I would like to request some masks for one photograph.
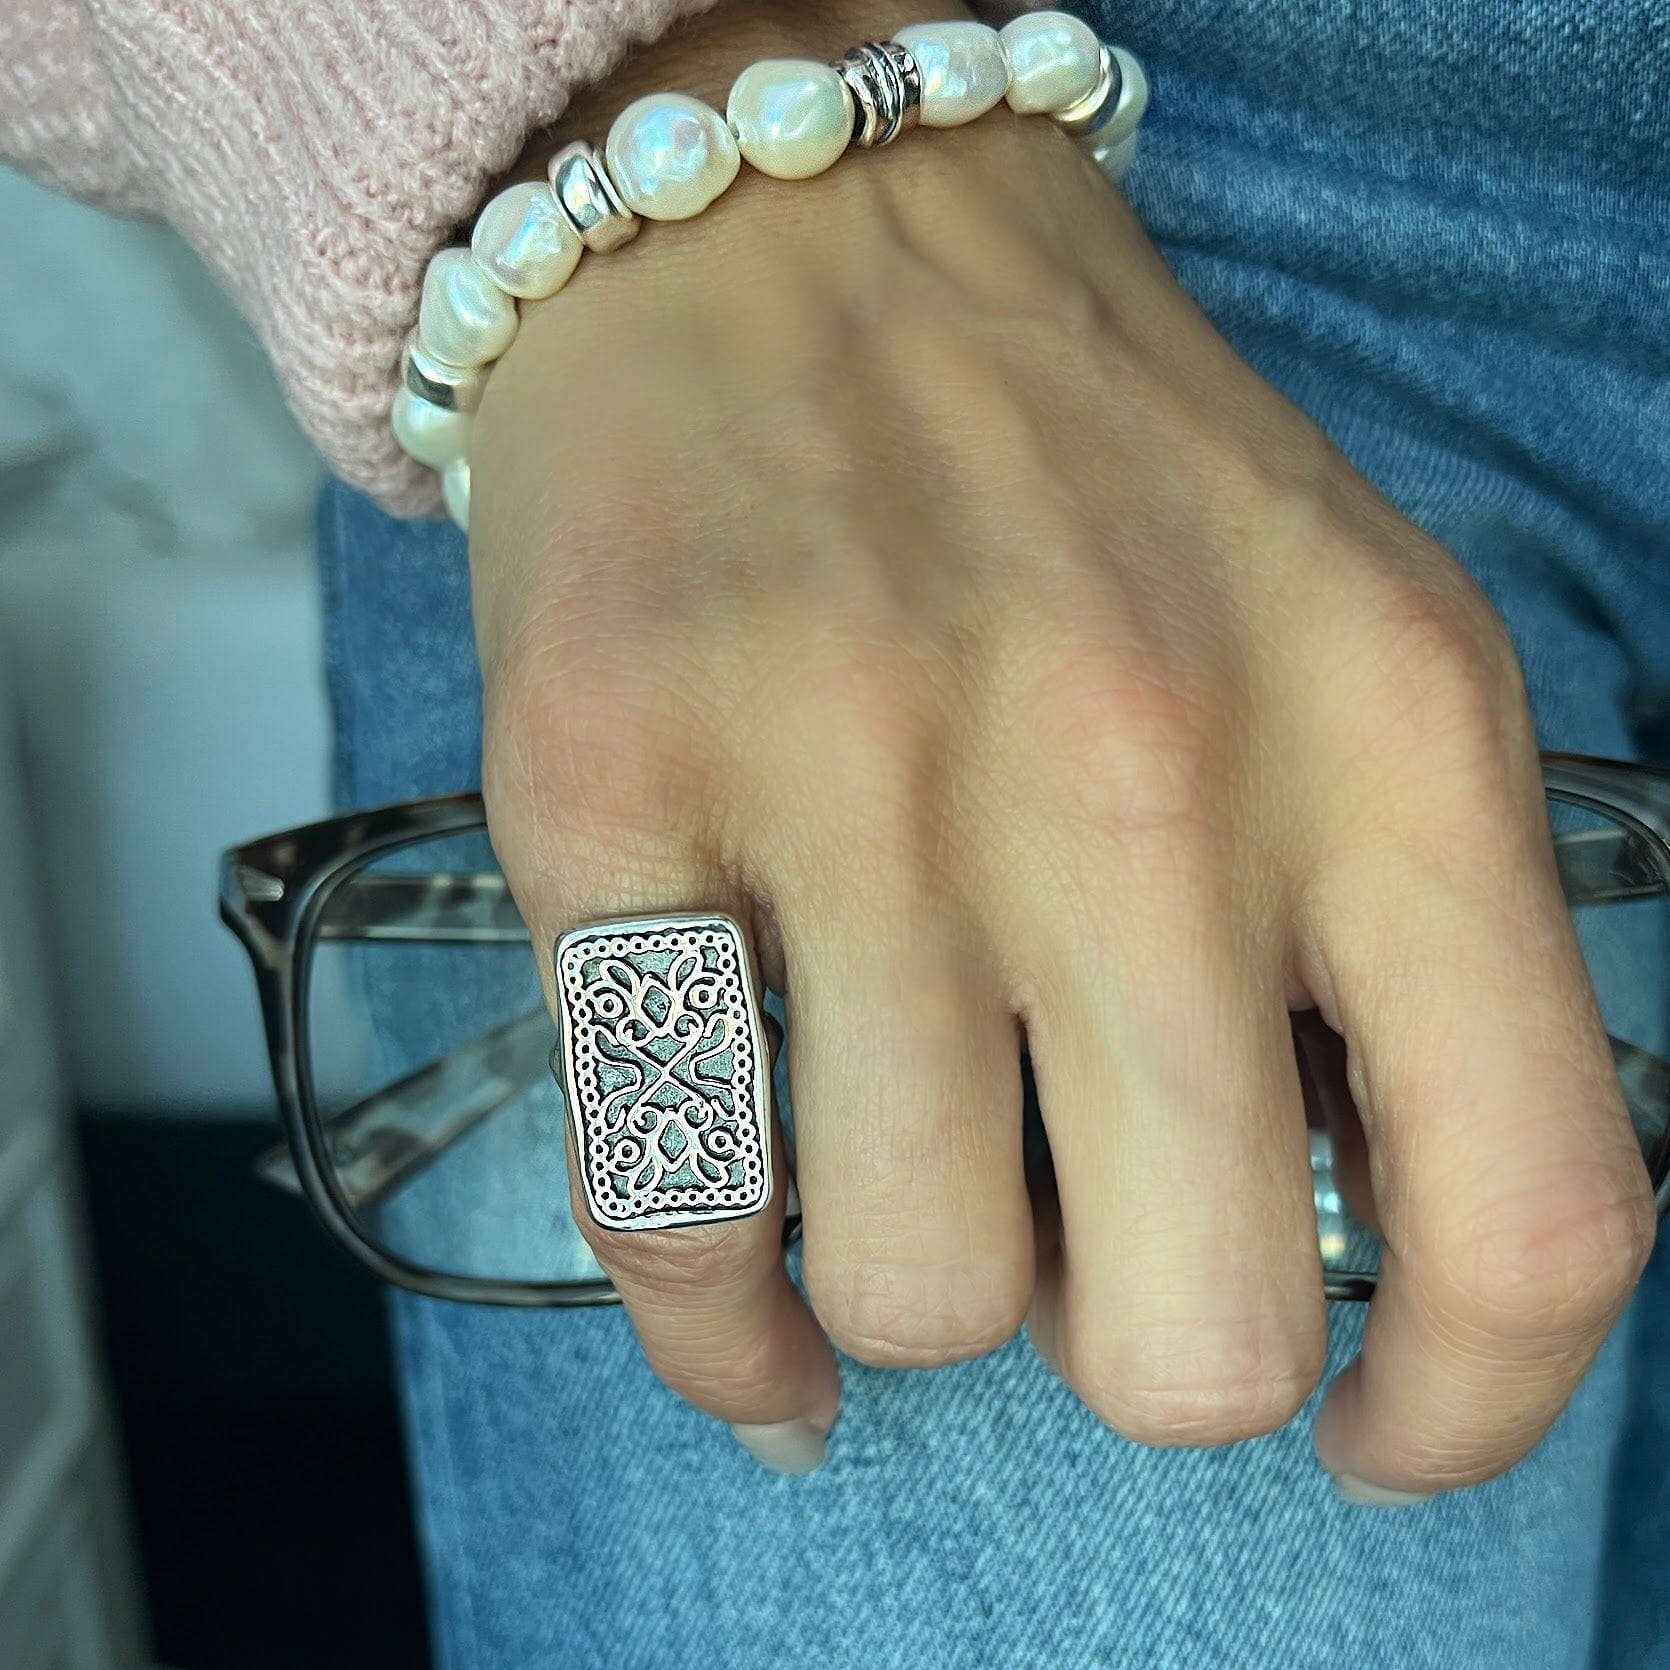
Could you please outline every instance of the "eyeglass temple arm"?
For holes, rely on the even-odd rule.
[[[332,1172],[347,1207],[357,1210],[376,1203],[423,1170],[488,1117],[516,1099],[545,1073],[552,1024],[541,1006],[463,1044],[379,1092],[321,1122]],[[293,1194],[303,1193],[293,1156],[282,1143],[260,1155],[254,1167],[259,1177]]]
[[[345,1203],[354,1210],[375,1204],[430,1165],[478,1125],[542,1080],[548,1071],[552,1025],[544,1008],[539,1006],[471,1040],[321,1123],[331,1167]],[[286,1144],[278,1144],[259,1155],[254,1168],[260,1179],[299,1197],[303,1192],[295,1161]],[[774,1060],[781,1045],[782,1028],[769,1013],[764,1019]]]
[[[548,1074],[552,1022],[540,1006],[460,1046],[395,1083],[321,1122],[334,1174],[346,1206],[355,1210],[376,1204],[433,1163],[486,1118],[509,1104]],[[293,1156],[282,1142],[260,1154],[254,1172],[264,1181],[299,1197],[303,1192]],[[774,1060],[781,1045],[783,1031],[773,1015],[764,1018]]]

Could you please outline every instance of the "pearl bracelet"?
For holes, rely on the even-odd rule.
[[[546,180],[515,183],[486,204],[474,226],[469,246],[442,249],[427,267],[416,330],[406,348],[391,417],[395,437],[406,454],[440,472],[446,509],[461,528],[469,525],[469,437],[489,369],[515,339],[519,301],[551,297],[568,282],[585,252],[609,253],[637,236],[642,220],[693,219],[731,187],[744,160],[764,174],[784,180],[806,179],[828,170],[850,146],[883,147],[911,127],[952,128],[973,121],[1005,100],[1016,114],[1048,114],[1118,180],[1130,164],[1148,101],[1147,78],[1135,56],[1102,43],[1086,24],[1066,12],[1029,12],[1000,30],[970,21],[931,22],[903,29],[889,42],[859,44],[832,66],[808,60],[766,60],[744,70],[733,86],[725,115],[680,92],[655,94],[634,101],[616,118],[601,156],[584,140],[566,146],[551,159]]]

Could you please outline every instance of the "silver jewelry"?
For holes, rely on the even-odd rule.
[[[893,142],[900,134],[919,124],[923,88],[920,71],[912,54],[904,46],[891,42],[865,42],[850,49],[834,66],[852,92],[855,111],[853,141],[862,148],[878,148]]]
[[[428,354],[415,339],[408,342],[402,357],[402,377],[404,385],[412,394],[448,412],[473,413],[478,409],[487,380],[487,373],[484,367],[464,368],[448,365]]]
[[[580,139],[565,146],[552,157],[548,169],[549,182],[558,205],[579,234],[587,248],[598,253],[610,253],[638,236],[641,222],[624,203],[592,144]]]
[[[678,1227],[748,1217],[763,1210],[772,1195],[770,1052],[761,1023],[752,958],[740,925],[725,915],[677,915],[595,924],[568,932],[555,946],[555,969],[561,1038],[551,1062],[564,1091],[584,1198],[596,1222],[615,1231]]]
[[[1103,43],[1100,53],[1100,71],[1096,85],[1077,103],[1057,113],[1055,120],[1064,132],[1075,137],[1084,137],[1095,133],[1113,113],[1120,95],[1122,78],[1119,66],[1108,46]]]
[[[1123,49],[1102,45],[1103,68],[1096,87],[1083,100],[1054,117],[1065,133],[1086,143],[1112,145],[1126,138],[1139,124],[1146,111],[1149,94],[1147,80],[1139,61]]]

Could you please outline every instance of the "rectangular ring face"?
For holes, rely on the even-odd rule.
[[[748,949],[736,924],[724,916],[686,916],[600,924],[569,933],[555,947],[564,1088],[585,1199],[597,1223],[619,1230],[677,1227],[749,1216],[763,1209],[771,1196],[770,1061],[760,1024]]]

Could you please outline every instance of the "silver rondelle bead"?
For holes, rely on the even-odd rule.
[[[414,337],[407,342],[402,358],[402,378],[404,385],[412,394],[448,412],[473,413],[478,409],[487,380],[486,367],[463,368],[447,364],[427,353]]]
[[[625,205],[592,145],[583,140],[571,143],[555,154],[549,163],[549,181],[558,204],[589,250],[607,254],[632,240],[640,230],[639,218]]]
[[[833,66],[852,92],[855,111],[853,142],[864,149],[887,145],[920,121],[923,80],[912,53],[896,42],[866,42],[852,48]]]
[[[1148,79],[1139,60],[1124,48],[1102,46],[1103,71],[1095,88],[1085,99],[1054,117],[1064,131],[1099,150],[1110,151],[1133,135],[1146,113],[1150,97]]]
[[[1087,137],[1097,132],[1114,113],[1121,93],[1123,76],[1113,52],[1104,42],[1100,49],[1100,70],[1096,84],[1086,96],[1055,115],[1055,121],[1066,132],[1075,137]]]

